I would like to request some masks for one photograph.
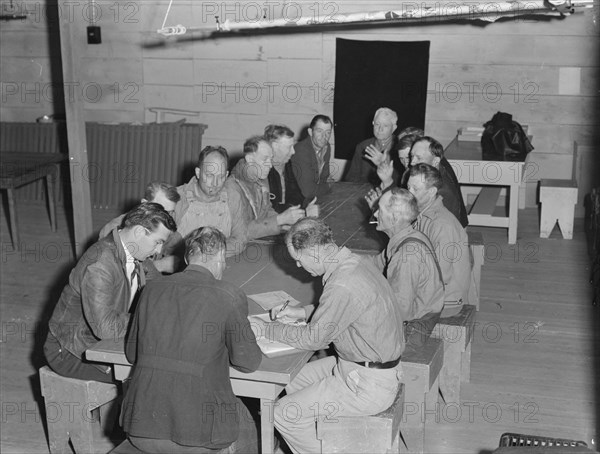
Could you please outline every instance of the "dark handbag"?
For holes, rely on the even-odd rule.
[[[482,154],[482,159],[490,161],[519,161],[523,162],[530,151],[534,149],[527,135],[520,124],[512,119],[512,115],[504,112],[497,112],[492,119],[484,124],[485,129],[482,134],[481,142]]]

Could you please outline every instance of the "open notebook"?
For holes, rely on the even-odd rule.
[[[296,351],[296,349],[284,343],[267,339],[262,333],[257,333],[258,330],[253,327],[253,319],[261,319],[266,322],[271,322],[269,313],[270,309],[284,303],[289,300],[289,304],[293,306],[300,305],[301,303],[283,291],[275,291],[247,296],[268,312],[255,315],[249,315],[248,319],[255,334],[257,339],[257,343],[264,354],[268,357],[272,357],[284,355]],[[305,321],[300,322],[294,319],[283,318],[278,320],[283,323],[295,325],[306,325]]]

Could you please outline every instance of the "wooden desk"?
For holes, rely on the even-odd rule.
[[[18,227],[18,222],[14,190],[19,187],[42,178],[46,178],[47,199],[52,230],[56,231],[54,180],[59,175],[59,164],[67,159],[66,155],[55,153],[21,152],[1,152],[0,157],[0,189],[7,190],[12,242],[14,250],[19,250],[20,246]]]
[[[522,181],[524,162],[498,161],[481,161],[481,147],[479,142],[459,142],[456,137],[446,148],[444,154],[452,166],[460,184],[465,185],[481,186],[482,188],[468,215],[469,224],[475,226],[502,227],[508,229],[508,244],[515,244],[517,237],[519,198],[520,185]],[[493,213],[501,188],[506,186],[509,190],[508,216],[494,216]]]

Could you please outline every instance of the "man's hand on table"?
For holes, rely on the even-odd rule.
[[[279,321],[285,323],[295,322],[300,320],[304,321],[306,318],[306,313],[304,307],[297,307],[288,305],[284,308],[285,304],[281,304],[274,307],[270,311],[270,316],[271,320],[275,321]]]

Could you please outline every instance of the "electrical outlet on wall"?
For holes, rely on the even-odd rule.
[[[87,29],[87,40],[88,44],[99,44],[102,42],[101,37],[101,28],[98,26],[93,25],[95,26],[88,26]]]

